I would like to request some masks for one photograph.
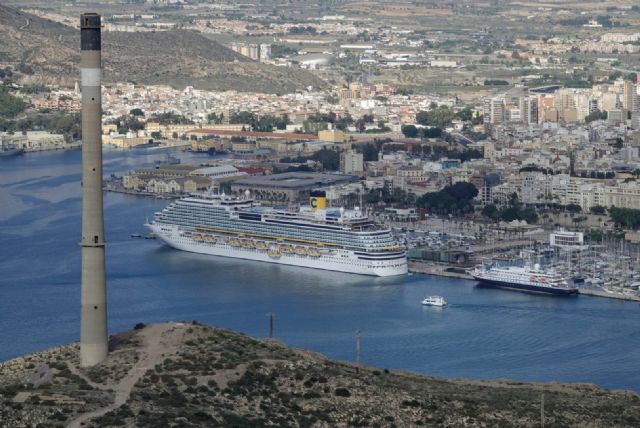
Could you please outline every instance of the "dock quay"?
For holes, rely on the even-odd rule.
[[[416,261],[409,261],[408,264],[409,272],[414,273],[426,274],[446,277],[470,280],[474,279],[470,275],[454,269],[460,269],[450,265],[441,263]]]
[[[640,297],[623,293],[612,291],[608,292],[603,290],[599,290],[580,288],[578,288],[580,296],[581,295],[593,296],[614,299],[640,302]]]

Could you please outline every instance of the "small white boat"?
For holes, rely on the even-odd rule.
[[[447,305],[447,303],[443,297],[439,296],[427,296],[421,303],[426,306],[433,306],[442,307]]]

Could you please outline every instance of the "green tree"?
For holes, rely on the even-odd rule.
[[[111,122],[119,126],[118,127],[120,133],[125,133],[129,131],[136,131],[144,129],[144,123],[140,122],[136,117],[127,115],[123,115],[116,119]]]
[[[286,57],[291,55],[295,55],[299,52],[297,50],[289,47],[285,45],[272,44],[271,47],[271,53],[273,58],[281,58]]]
[[[463,182],[459,182],[451,186],[448,186],[438,192],[431,192],[423,195],[417,199],[416,204],[419,207],[428,209],[429,211],[444,214],[458,214],[474,211],[470,201],[479,193],[474,184]]]
[[[422,125],[432,127],[445,128],[450,125],[455,116],[454,112],[446,106],[441,106],[429,111],[421,111],[416,114],[416,122]]]
[[[310,158],[321,163],[324,170],[331,171],[335,171],[339,169],[340,161],[340,157],[337,151],[325,148],[323,148],[320,150],[315,152]]]
[[[516,206],[516,207],[520,205],[519,200],[518,194],[515,192],[514,192],[510,195],[509,196],[509,200],[508,202],[510,206]]]
[[[608,116],[607,112],[605,111],[595,110],[587,115],[585,118],[585,123],[589,123],[596,120],[606,120]]]
[[[582,211],[582,209],[580,205],[571,203],[566,206],[566,210],[573,213],[577,213]]]
[[[376,144],[372,143],[366,143],[364,144],[356,145],[356,151],[363,153],[363,159],[365,162],[372,161],[378,161],[378,148]]]
[[[510,206],[505,208],[500,212],[500,218],[504,221],[510,222],[511,221],[516,220],[520,220],[521,219],[520,214],[520,210],[518,207],[514,206]]]
[[[396,92],[396,94],[404,96],[408,96],[413,94],[413,90],[406,88],[399,88]]]
[[[535,210],[531,207],[528,207],[523,210],[522,210],[520,214],[520,218],[530,224],[536,224],[538,220],[538,216]]]
[[[622,72],[618,71],[613,71],[615,72],[610,73],[608,77],[610,81],[614,81],[621,77],[622,77]]]
[[[144,116],[144,112],[142,109],[138,108],[134,108],[130,110],[129,114],[133,116]]]
[[[148,120],[153,122],[157,122],[164,125],[167,124],[194,124],[194,122],[187,118],[182,115],[177,114],[173,112],[168,112],[164,113],[160,113],[152,115]]]
[[[27,105],[22,99],[11,94],[6,87],[0,87],[0,117],[13,118],[26,109]]]
[[[239,112],[233,112],[229,119],[229,123],[234,124],[250,124],[256,120],[256,117],[254,113],[245,111]]]
[[[484,85],[487,86],[504,86],[509,85],[509,82],[505,80],[492,79],[488,79],[484,81]]]
[[[401,131],[405,137],[410,138],[416,138],[418,135],[418,129],[416,126],[412,125],[403,125],[401,129]]]
[[[365,114],[362,116],[362,120],[366,123],[373,123],[374,121],[374,116],[371,114]]]
[[[483,215],[493,220],[497,220],[499,218],[500,214],[498,209],[494,204],[490,204],[485,206],[482,210],[482,215]]]
[[[466,107],[455,114],[455,118],[464,121],[471,121],[473,117],[473,110],[469,107],[468,106]]]
[[[613,206],[609,209],[610,217],[615,223],[627,228],[631,228],[634,229],[640,226],[640,210],[614,207]]]
[[[443,130],[437,127],[431,127],[429,128],[423,128],[420,130],[420,134],[422,138],[440,138],[444,135]]]
[[[219,115],[214,112],[207,114],[207,119],[209,123],[218,124],[219,124],[223,123],[224,119],[224,115],[225,114],[221,113]]]
[[[332,94],[330,94],[325,97],[325,101],[329,104],[336,104],[339,102],[339,98],[336,96]]]

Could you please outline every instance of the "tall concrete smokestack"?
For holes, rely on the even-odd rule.
[[[82,167],[83,199],[82,228],[81,329],[80,362],[81,366],[88,367],[99,363],[106,358],[108,350],[107,319],[105,273],[105,253],[102,180],[101,103],[101,16],[94,13],[81,14],[81,81],[82,103]]]

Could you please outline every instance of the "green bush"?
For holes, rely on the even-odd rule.
[[[1,86],[0,91],[0,117],[12,118],[24,111],[27,105],[22,99],[11,94],[7,88]]]
[[[350,397],[351,395],[350,391],[346,388],[338,388],[335,390],[335,394],[336,396],[345,397]]]
[[[303,394],[303,398],[306,399],[320,398],[321,396],[322,395],[317,392],[313,391],[308,391],[310,392],[306,392]]]

